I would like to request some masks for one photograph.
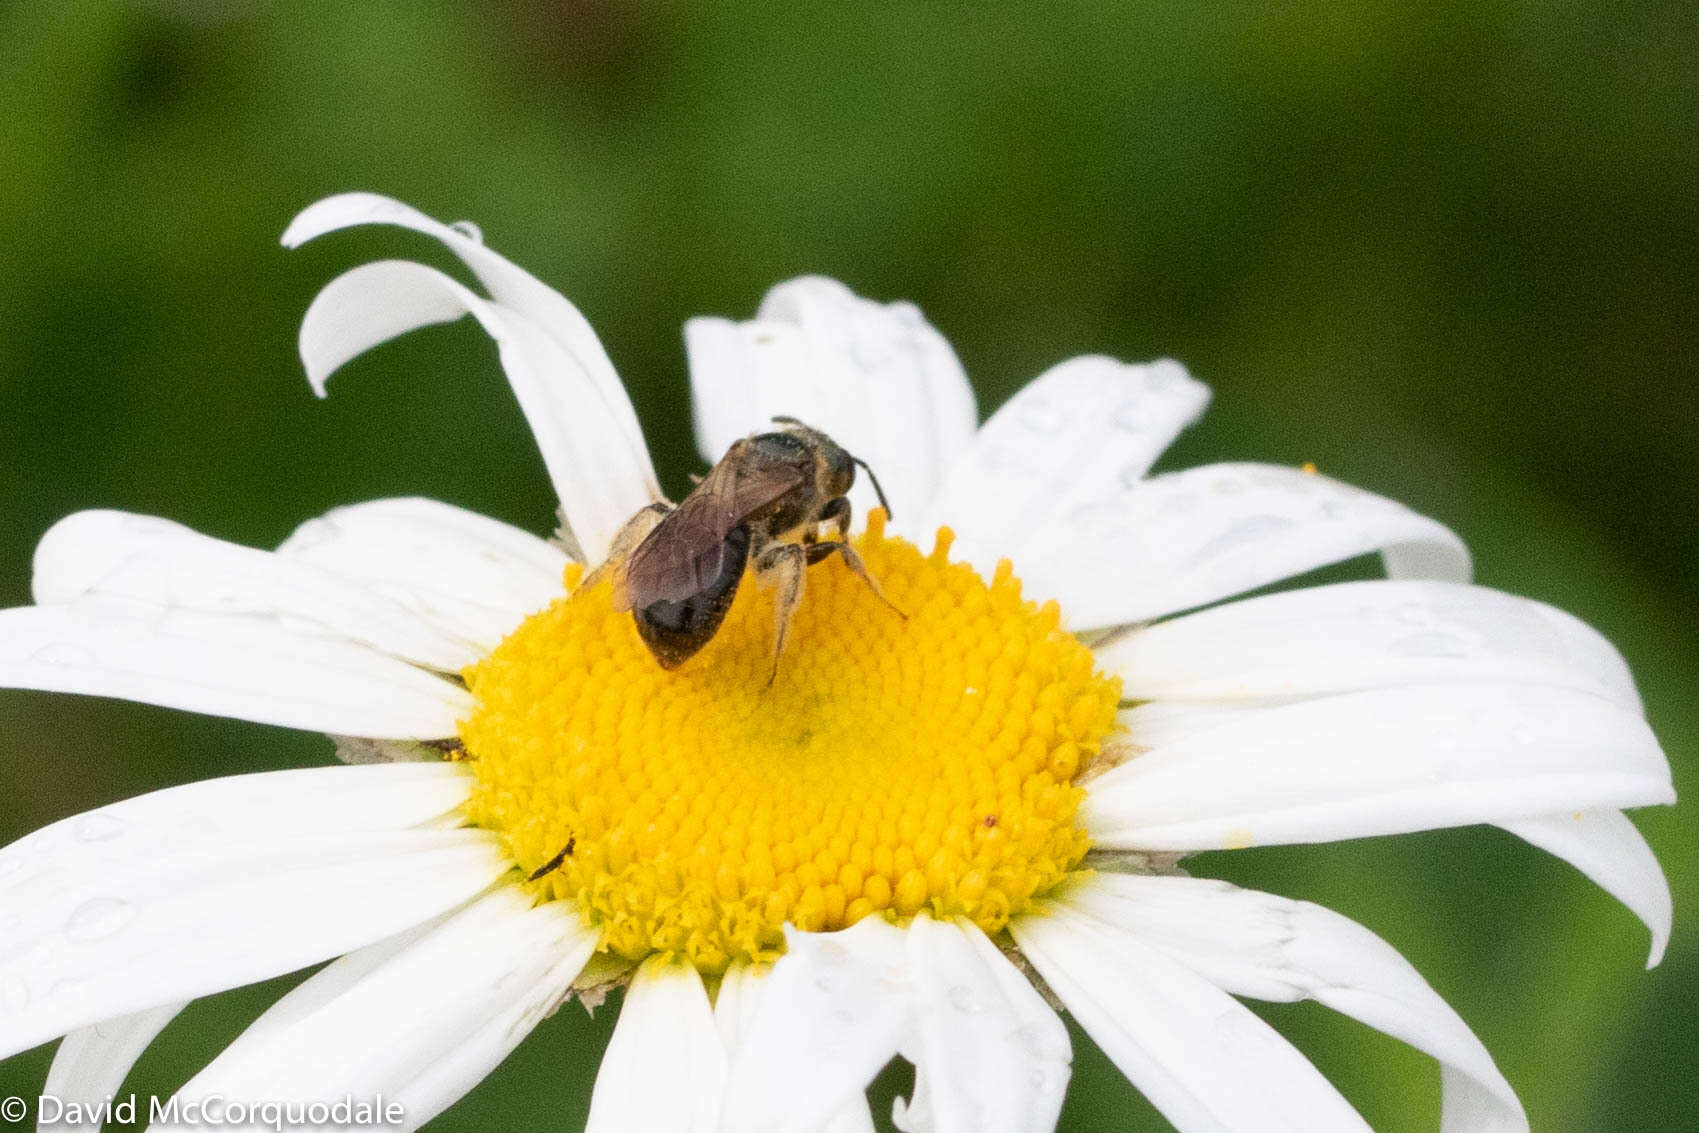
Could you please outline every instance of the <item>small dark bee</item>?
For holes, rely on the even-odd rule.
[[[889,508],[873,470],[823,433],[789,417],[775,417],[783,431],[754,434],[737,441],[680,504],[657,503],[636,514],[616,536],[607,561],[585,581],[589,586],[607,571],[613,577],[615,609],[632,611],[639,634],[662,668],[674,669],[702,649],[714,637],[731,605],[747,567],[752,567],[759,585],[778,588],[775,606],[774,676],[793,612],[801,599],[805,569],[835,553],[883,599],[882,592],[846,538],[852,511],[847,495],[859,466],[867,470],[882,507]]]

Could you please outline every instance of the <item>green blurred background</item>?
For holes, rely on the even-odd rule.
[[[429,242],[394,230],[343,235],[288,255],[276,239],[293,212],[322,195],[357,187],[390,193],[443,218],[475,218],[489,241],[581,304],[628,382],[669,487],[693,469],[680,325],[692,313],[749,314],[770,283],[809,270],[836,275],[869,296],[915,299],[956,346],[988,411],[1044,366],[1078,352],[1177,356],[1217,390],[1216,408],[1167,458],[1170,466],[1223,458],[1306,461],[1452,524],[1476,550],[1480,581],[1559,604],[1604,630],[1629,656],[1684,796],[1698,791],[1699,415],[1699,23],[1689,2],[1498,0],[1429,4],[965,3],[693,4],[622,0],[490,0],[480,3],[38,2],[0,7],[0,606],[27,603],[31,548],[41,531],[73,509],[111,506],[165,515],[225,538],[273,546],[302,519],[353,499],[426,493],[545,532],[554,502],[487,340],[470,324],[422,332],[352,364],[315,403],[293,352],[300,313],[333,273],[376,255],[440,257]],[[1359,919],[1399,946],[1486,1040],[1541,1130],[1696,1129],[1699,822],[1691,806],[1639,815],[1677,894],[1676,938],[1661,969],[1642,973],[1646,936],[1633,917],[1565,866],[1491,829],[1207,857],[1193,870],[1321,902]],[[1,841],[80,809],[198,777],[327,761],[324,739],[107,701],[0,691]],[[437,1128],[579,1128],[612,1013],[567,1008]],[[1317,1007],[1268,1011],[1381,1130],[1436,1129],[1439,1073],[1425,1057]],[[168,1093],[289,981],[197,1004],[140,1063],[130,1088]],[[1165,1127],[1077,1031],[1076,1075],[1063,1121],[1071,1131]],[[0,1094],[38,1092],[51,1047],[0,1064]]]

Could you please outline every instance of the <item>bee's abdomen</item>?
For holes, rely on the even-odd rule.
[[[714,636],[732,603],[747,562],[750,537],[747,528],[737,527],[726,535],[719,573],[707,586],[685,599],[657,601],[634,611],[634,619],[640,636],[663,668],[673,669],[696,654]]]

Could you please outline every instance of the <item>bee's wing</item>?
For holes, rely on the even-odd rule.
[[[803,482],[805,471],[793,465],[770,463],[753,464],[736,460],[736,450],[717,465],[676,509],[667,514],[631,554],[622,573],[615,601],[619,609],[641,608],[658,601],[682,601],[702,591],[716,580],[723,566],[725,537],[751,514],[772,503]]]

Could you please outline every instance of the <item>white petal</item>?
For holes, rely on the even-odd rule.
[[[264,617],[210,614],[105,598],[89,598],[70,605],[0,610],[0,686],[106,696],[306,730],[383,739],[429,739],[455,735],[457,721],[472,710],[471,698],[462,687],[369,648],[319,637]]]
[[[1505,829],[1570,863],[1633,911],[1652,932],[1647,968],[1653,968],[1661,961],[1670,936],[1672,916],[1672,900],[1669,885],[1653,851],[1628,818],[1619,811],[1607,808],[1570,812],[1501,823]]]
[[[1136,366],[1101,356],[1083,356],[1056,365],[1016,393],[985,424],[948,475],[923,527],[949,524],[958,535],[953,554],[989,574],[1000,557],[1014,554],[1047,517],[1137,484],[1178,433],[1200,415],[1209,400],[1209,390],[1171,359]]]
[[[291,249],[320,235],[351,226],[373,223],[401,225],[440,240],[471,269],[496,301],[538,326],[563,354],[566,365],[560,379],[595,395],[597,417],[604,417],[633,453],[640,455],[650,490],[658,496],[638,420],[610,359],[585,317],[563,296],[485,245],[461,226],[444,225],[395,200],[370,193],[346,193],[321,200],[297,215],[281,239]]]
[[[533,907],[529,896],[509,885],[496,890],[438,924],[352,955],[318,973],[265,1014],[179,1093],[184,1098],[220,1097],[247,1100],[390,1096],[405,1103],[404,1128],[417,1128],[482,1079],[560,1000],[594,948],[595,938],[568,908],[556,902]]]
[[[790,415],[823,430],[873,468],[891,501],[894,531],[913,532],[945,473],[971,437],[977,419],[971,388],[950,346],[910,303],[882,305],[859,297],[837,281],[809,275],[780,284],[769,290],[754,320],[739,323],[717,318],[693,318],[686,325],[698,446],[705,460],[714,461],[739,437],[768,427],[773,416]],[[859,515],[877,503],[865,473],[850,496]]]
[[[938,922],[923,914],[908,929],[907,956],[917,996],[918,1039],[916,1065],[924,1071],[930,1086],[931,1127],[942,1133],[990,1133],[997,1130],[1049,1133],[1057,1122],[1070,1074],[1071,1050],[1065,1026],[1019,971],[973,923],[963,920]]]
[[[1030,596],[1059,599],[1073,629],[1088,629],[1142,621],[1196,607],[1360,555],[1381,551],[1390,576],[1466,582],[1471,569],[1465,545],[1445,527],[1392,501],[1327,478],[1284,467],[1243,463],[1210,465],[1152,477],[1124,491],[1065,512],[1036,531],[1013,558]]]
[[[1534,685],[1456,685],[1369,690],[1278,707],[1156,747],[1090,782],[1080,819],[1105,848],[1183,851],[1331,840],[1526,818],[1577,809],[1672,803],[1668,763],[1641,717],[1594,696]]]
[[[1262,716],[1269,710],[1270,705],[1203,701],[1151,701],[1117,712],[1116,722],[1139,749],[1153,749],[1183,740],[1190,740],[1205,731],[1222,725]]]
[[[472,777],[471,769],[459,763],[417,763],[311,768],[247,774],[195,782],[142,795],[50,824],[0,849],[0,901],[26,903],[47,899],[69,880],[93,877],[155,859],[165,859],[191,852],[214,854],[225,844],[263,837],[400,831],[432,821],[465,803]]]
[[[464,317],[468,309],[457,293],[439,286],[433,278],[407,262],[385,261],[362,266],[337,278],[322,288],[308,309],[299,334],[299,352],[315,395],[325,397],[327,378],[346,363],[378,345],[421,327],[452,322]]]
[[[465,640],[446,633],[388,598],[311,564],[208,537],[166,519],[114,511],[83,511],[58,522],[42,539],[35,554],[34,597],[42,605],[70,604],[95,595],[131,599],[163,608],[270,618],[287,627],[332,640],[348,640],[429,668],[457,672],[479,658],[481,651]]]
[[[594,945],[594,937],[586,936],[582,943],[582,954],[575,952],[524,988],[519,998],[471,1035],[457,1038],[448,1054],[394,1094],[406,1114],[409,1127],[423,1124],[459,1100],[489,1075],[525,1038],[565,1000]]]
[[[563,573],[570,560],[560,549],[520,529],[457,507],[422,498],[402,498],[371,501],[334,510],[301,525],[277,551],[280,555],[301,560],[352,579],[407,608],[421,618],[488,651],[530,615],[564,594]]]
[[[1009,927],[1022,951],[1084,1029],[1124,1074],[1181,1132],[1282,1130],[1310,1133],[1321,1130],[1364,1130],[1368,1128],[1348,1103],[1299,1052],[1249,1010],[1211,983],[1144,943],[1065,906],[1055,906],[1044,915],[1016,918]]]
[[[177,1002],[97,1023],[68,1034],[60,1044],[40,1093],[63,1102],[62,1114],[75,1108],[92,1113],[117,1093],[135,1062],[160,1032],[188,1003]],[[70,1129],[98,1130],[102,1123],[97,1119],[89,1123],[40,1122],[36,1128],[40,1131]]]
[[[1285,1002],[1309,998],[1398,1038],[1441,1061],[1444,1073],[1444,1130],[1507,1133],[1529,1129],[1522,1107],[1487,1051],[1464,1022],[1390,945],[1358,924],[1317,905],[1238,888],[1224,882],[1176,877],[1141,877],[1099,874],[1069,891],[1062,902],[1150,946],[1232,994]]]
[[[452,919],[465,915],[471,906],[485,903],[481,899],[438,915],[395,934],[338,957],[295,986],[249,1025],[238,1038],[237,1043],[221,1052],[219,1057],[228,1066],[235,1046],[253,1046],[273,1036],[282,1034],[336,1000],[400,954],[435,932]],[[499,899],[494,905],[485,905],[486,910],[502,906],[505,899]]]
[[[728,1054],[734,1054],[744,1031],[755,1017],[771,966],[738,961],[730,966],[722,978],[714,1003],[715,1023]],[[875,1128],[865,1094],[857,1093],[822,1127],[822,1133],[872,1133]]]
[[[12,1053],[97,1021],[254,982],[326,959],[402,930],[470,898],[511,867],[493,833],[465,830],[259,836],[165,852],[91,873],[75,858],[58,874],[50,867],[38,874],[35,899],[16,903],[0,934],[0,1054]]]
[[[400,288],[420,293],[432,288],[473,315],[498,345],[502,365],[536,439],[568,524],[593,562],[604,556],[615,532],[638,510],[660,496],[646,449],[626,435],[574,359],[547,330],[509,305],[485,300],[440,271],[407,261],[385,261],[357,267],[330,283],[310,307],[302,327],[302,351],[312,377],[312,359],[338,356],[342,339],[327,345],[316,337],[326,323],[322,311],[339,309],[352,289],[375,288],[388,295]],[[321,386],[326,374],[319,372],[314,384]],[[620,390],[621,404],[630,411]]]
[[[643,962],[625,997],[616,1027],[597,1075],[585,1133],[709,1133],[716,1128],[726,1079],[726,1055],[704,987],[696,969],[683,959],[657,955]]]
[[[866,918],[849,928],[835,933],[804,933],[787,927],[787,951],[767,977],[755,1015],[743,1028],[731,1061],[724,1127],[730,1133],[808,1133],[821,1128],[861,1092],[896,1053],[913,1030],[912,986],[907,978],[904,932],[877,918]]]
[[[1095,651],[1099,666],[1123,678],[1126,698],[1200,700],[1311,696],[1377,687],[1448,681],[1517,681],[1561,686],[1606,697],[1637,713],[1641,706],[1625,661],[1606,639],[1574,617],[1547,605],[1485,588],[1426,581],[1364,581],[1309,588],[1250,598],[1128,632]]]

